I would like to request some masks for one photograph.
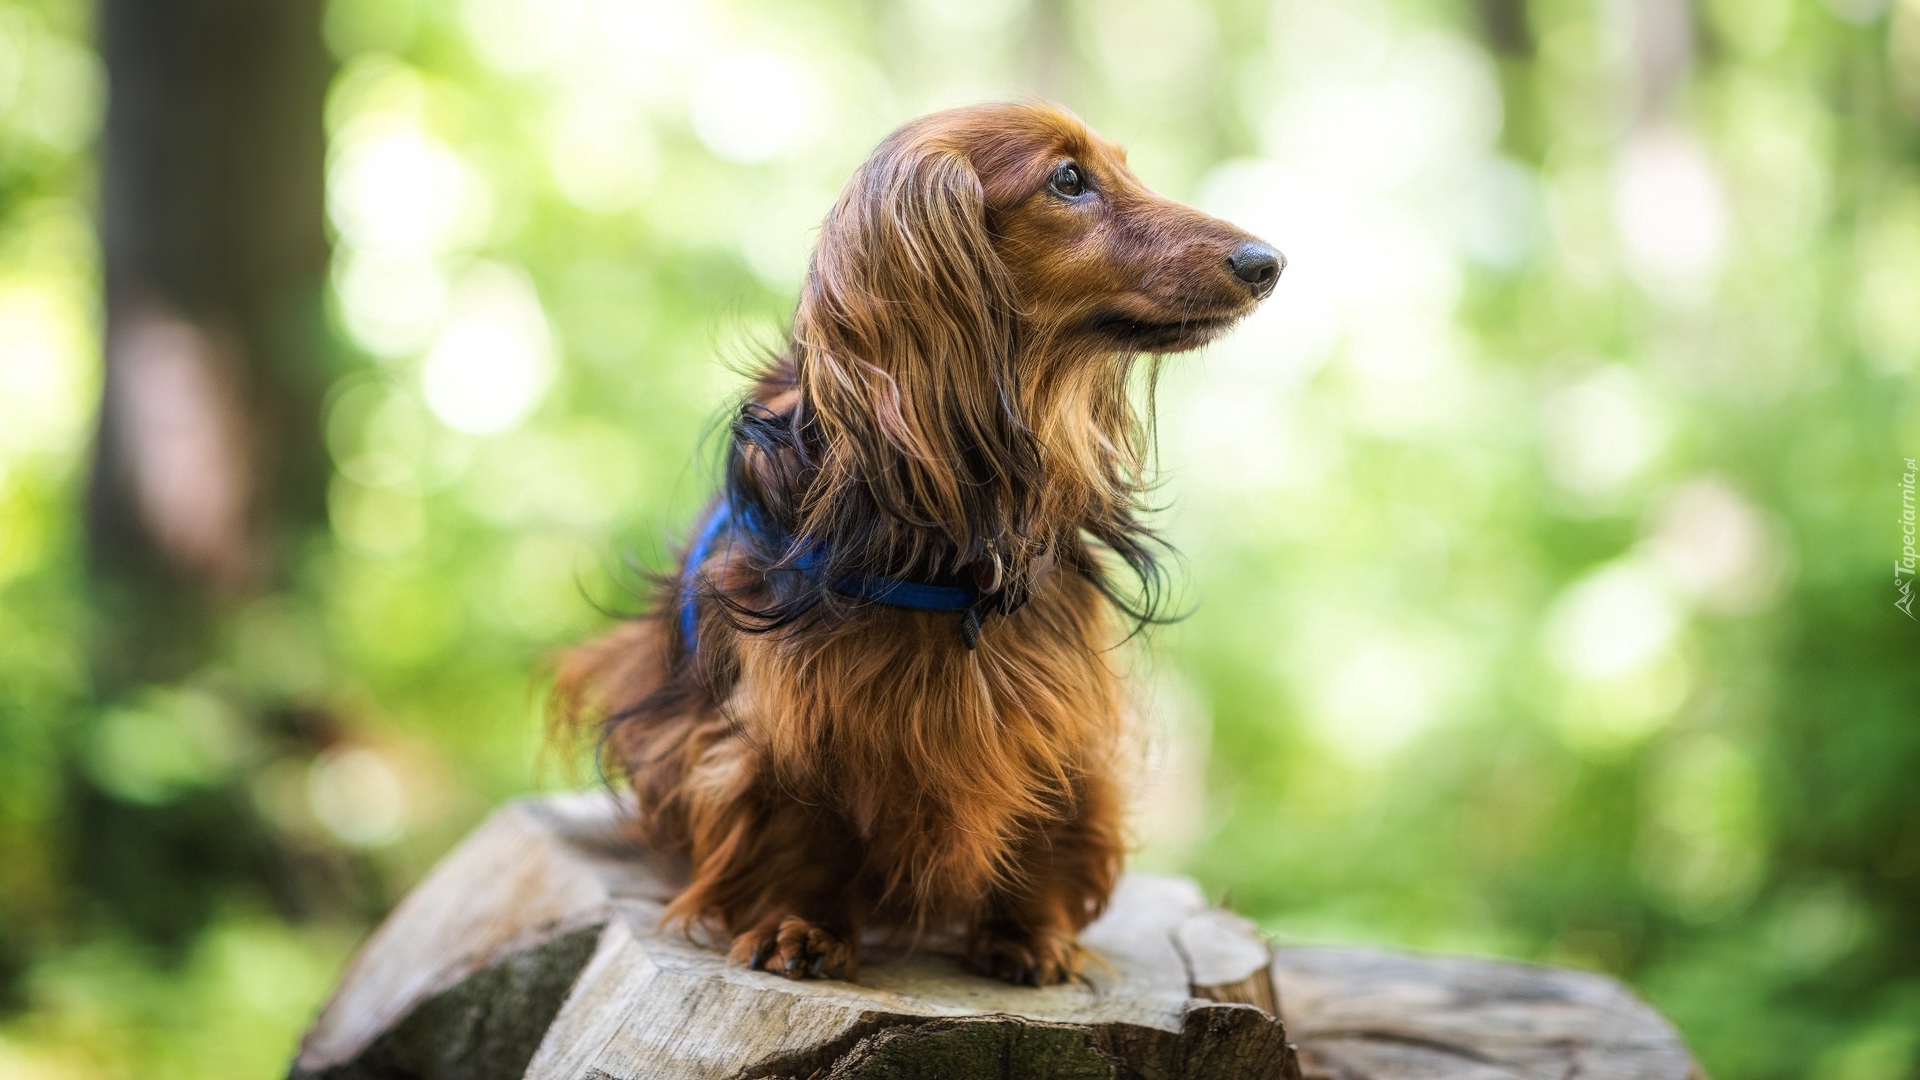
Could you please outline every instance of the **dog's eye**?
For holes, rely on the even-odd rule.
[[[1054,170],[1050,182],[1050,189],[1057,194],[1069,198],[1076,198],[1085,191],[1084,176],[1077,165],[1070,162],[1061,164]]]

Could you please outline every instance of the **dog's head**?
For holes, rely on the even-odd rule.
[[[857,484],[898,520],[945,533],[966,561],[1052,543],[1044,534],[1082,527],[1101,534],[1126,530],[1139,493],[1145,437],[1127,395],[1133,358],[1199,347],[1248,313],[1272,291],[1286,262],[1273,248],[1226,223],[1150,192],[1128,169],[1124,153],[1063,110],[1039,104],[996,104],[951,110],[916,119],[887,137],[851,179],[823,226],[794,324],[796,370],[814,429],[846,484]]]
[[[1124,151],[1060,109],[1033,105],[1001,105],[942,112],[907,127],[895,136],[901,148],[954,147],[969,161],[980,184],[979,196],[995,253],[1008,269],[1023,312],[1038,327],[1110,351],[1176,352],[1203,344],[1249,312],[1272,292],[1286,264],[1280,252],[1236,227],[1150,191],[1129,169]]]
[[[1023,342],[1058,352],[1163,353],[1195,348],[1218,335],[1272,292],[1287,262],[1277,250],[1227,223],[1153,193],[1130,171],[1123,149],[1101,138],[1070,113],[1045,104],[990,104],[943,111],[917,119],[889,135],[855,176],[825,225],[813,267],[816,286],[912,307],[917,318],[961,317],[951,330],[1000,338],[1017,331]]]

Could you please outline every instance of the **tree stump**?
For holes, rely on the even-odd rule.
[[[496,813],[440,864],[368,939],[302,1044],[290,1075],[295,1080],[711,1078],[715,1080],[963,1080],[1018,1077],[1264,1080],[1697,1080],[1699,1074],[1673,1028],[1614,981],[1595,975],[1509,963],[1353,949],[1269,947],[1246,921],[1207,905],[1195,885],[1183,879],[1131,873],[1082,940],[1100,956],[1079,984],[1041,989],[1015,987],[969,973],[944,941],[868,944],[858,983],[792,980],[726,965],[722,952],[658,925],[679,868],[628,840],[611,797],[576,796],[514,803]]]

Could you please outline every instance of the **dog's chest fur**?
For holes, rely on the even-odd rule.
[[[1013,616],[988,618],[976,650],[963,647],[954,614],[872,609],[833,634],[776,634],[739,640],[740,677],[729,705],[765,779],[832,813],[862,848],[859,872],[894,903],[923,916],[932,898],[960,907],[1021,872],[1011,859],[1019,845],[1070,813],[1083,775],[1112,768],[1120,736],[1120,684],[1104,645],[1111,635],[1102,599],[1089,583],[1071,574],[1052,574],[1028,605]]]

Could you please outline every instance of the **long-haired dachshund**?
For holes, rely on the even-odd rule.
[[[785,350],[766,367],[733,423],[723,491],[701,520],[678,574],[660,580],[651,610],[563,661],[554,696],[562,723],[600,723],[603,751],[632,783],[646,840],[688,859],[692,876],[667,916],[724,929],[735,961],[794,977],[855,978],[860,937],[867,926],[962,933],[977,969],[1014,982],[1053,985],[1078,973],[1077,932],[1103,909],[1121,865],[1121,684],[1109,661],[1126,620],[1151,618],[1156,546],[1142,518],[1148,431],[1129,394],[1137,358],[1191,349],[1219,335],[1272,291],[1285,263],[1276,251],[1232,226],[1149,192],[1128,169],[1123,152],[1056,107],[1001,104],[936,112],[894,131],[855,173],[824,223]]]

